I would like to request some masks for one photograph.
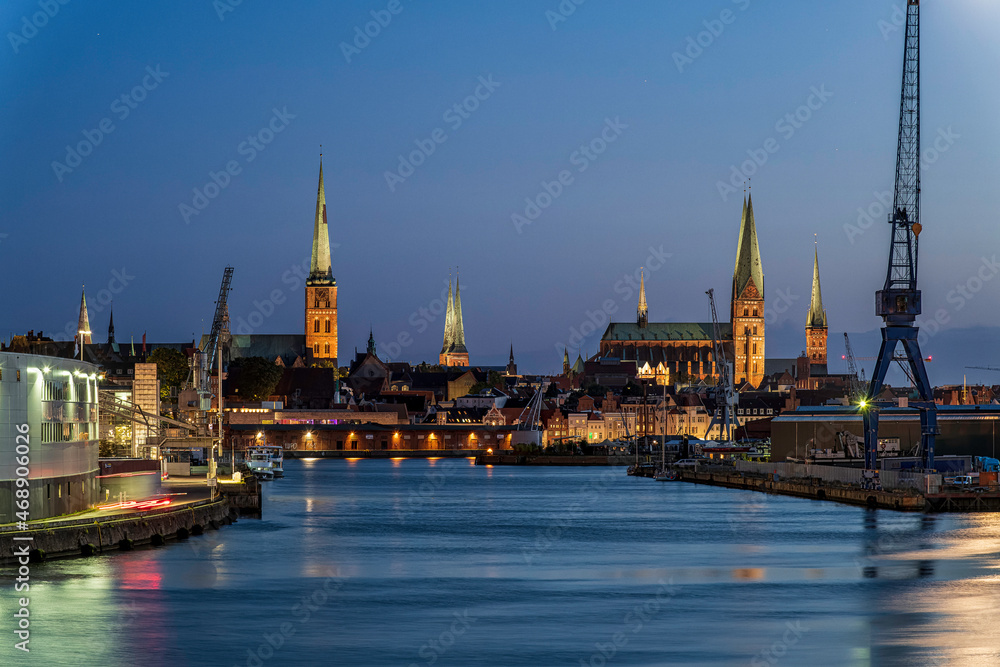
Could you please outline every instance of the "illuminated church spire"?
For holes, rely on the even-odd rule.
[[[453,326],[452,353],[460,355],[469,355],[465,342],[463,318],[461,298],[460,291],[459,278],[456,274],[455,293],[455,302],[453,320]]]
[[[818,262],[818,243],[814,252],[814,266],[810,309],[807,318],[806,329],[807,355],[812,366],[824,367],[827,363],[827,339],[828,335],[827,316],[822,300]],[[826,368],[819,368],[818,372],[825,372]]]
[[[445,365],[445,356],[452,350],[453,340],[454,318],[454,296],[452,286],[451,278],[449,275],[448,291],[443,342],[441,353],[441,363]]]
[[[85,286],[81,296],[81,303],[79,316],[77,333],[78,343],[87,344],[92,344],[90,323],[85,294]]]
[[[310,272],[305,285],[305,311],[306,357],[310,363],[318,359],[328,360],[336,364],[338,353],[338,288],[332,272],[329,231],[321,153],[312,246]]]
[[[637,311],[637,323],[640,328],[645,328],[648,323],[648,311],[644,281],[644,269],[641,274],[640,282],[639,299]]]
[[[818,244],[814,252],[814,267],[811,296],[811,302],[807,322],[807,327],[827,327],[827,317],[826,312],[823,306],[818,263]]]
[[[324,184],[322,158],[321,154],[318,188],[312,248],[311,265],[309,278],[310,282],[332,282],[332,268]]]

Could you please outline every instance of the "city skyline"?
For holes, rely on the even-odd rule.
[[[182,18],[154,6],[120,17],[95,17],[69,4],[33,37],[6,52],[11,132],[4,133],[4,195],[10,206],[0,229],[5,281],[22,287],[8,299],[6,335],[41,329],[52,335],[75,322],[79,284],[88,284],[94,340],[101,340],[109,313],[101,289],[116,299],[119,338],[146,330],[157,340],[186,340],[209,328],[219,273],[227,263],[236,266],[230,312],[234,322],[260,315],[259,333],[301,332],[301,290],[307,271],[319,145],[323,143],[334,272],[340,287],[341,355],[363,347],[371,325],[381,352],[404,332],[414,340],[396,359],[435,361],[445,319],[420,316],[446,293],[445,270],[459,265],[465,294],[465,322],[472,364],[503,365],[511,338],[520,367],[556,373],[570,335],[610,298],[615,321],[633,321],[637,298],[615,288],[645,265],[650,320],[708,320],[707,288],[724,292],[731,276],[743,179],[753,182],[769,303],[790,302],[769,324],[769,355],[791,357],[804,350],[814,234],[818,236],[831,333],[831,367],[838,368],[841,331],[858,332],[857,355],[874,356],[878,333],[872,298],[883,277],[889,225],[858,222],[860,206],[882,223],[894,162],[900,32],[892,2],[808,8],[732,2],[711,8],[645,3],[619,10],[588,3],[560,19],[524,2],[483,10],[404,4],[365,46],[344,49],[384,7],[293,8],[276,15],[245,5],[220,15],[208,5]],[[926,321],[944,310],[941,332],[927,344],[932,383],[956,382],[962,365],[992,364],[998,302],[989,239],[988,155],[998,136],[976,110],[991,106],[975,80],[982,68],[983,26],[998,10],[968,1],[948,9],[926,8],[924,235],[921,278]],[[238,38],[272,21],[277,43],[257,54]],[[291,26],[308,32],[307,10],[329,37],[300,48],[289,38]],[[128,53],[96,78],[79,76],[112,49]],[[89,138],[97,144],[74,168],[65,149]],[[516,26],[521,51],[500,62],[504,38]],[[583,342],[583,356],[596,352],[603,325]],[[30,258],[45,256],[58,271],[33,271]],[[15,25],[32,4],[14,4],[7,25]],[[440,43],[434,54],[417,47],[429,34]],[[183,33],[192,53],[177,53],[172,40]],[[655,270],[646,260],[669,254]],[[265,305],[276,290],[284,303]]]

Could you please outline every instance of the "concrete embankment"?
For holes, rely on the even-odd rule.
[[[697,472],[690,470],[678,469],[678,480],[688,482],[786,495],[819,500],[827,500],[873,508],[890,509],[904,511],[925,511],[925,497],[914,491],[877,491],[822,481],[817,479],[780,479],[776,481],[772,478],[735,472]]]
[[[34,561],[50,558],[95,555],[114,550],[129,550],[140,544],[163,545],[167,539],[182,539],[232,523],[240,514],[223,496],[213,501],[208,500],[175,508],[165,508],[139,513],[42,522],[30,525],[28,530],[19,531],[12,527],[0,528],[0,564],[15,561],[15,549],[28,545]],[[13,539],[29,537],[33,538],[29,541]]]

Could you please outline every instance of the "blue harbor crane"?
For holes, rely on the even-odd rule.
[[[877,468],[879,409],[893,404],[877,399],[883,389],[886,373],[893,362],[896,345],[901,342],[917,394],[917,400],[909,400],[909,406],[920,412],[922,465],[925,470],[933,470],[935,438],[939,432],[933,392],[920,350],[915,319],[921,312],[921,293],[917,288],[918,241],[921,230],[919,219],[920,193],[920,89],[919,52],[919,0],[907,0],[907,12],[895,182],[894,204],[888,220],[893,228],[886,279],[883,288],[876,292],[876,314],[883,318],[882,342],[870,384],[859,405],[863,416],[866,470]]]

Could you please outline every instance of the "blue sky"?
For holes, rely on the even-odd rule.
[[[102,341],[112,292],[119,339],[148,330],[151,340],[185,340],[209,328],[223,266],[236,266],[230,313],[266,333],[301,332],[303,296],[293,269],[308,258],[320,144],[324,145],[327,202],[340,296],[341,358],[364,346],[371,325],[383,352],[402,339],[397,359],[434,360],[439,349],[444,318],[432,315],[451,267],[461,267],[467,341],[475,363],[504,363],[511,340],[523,369],[557,371],[560,351],[588,321],[633,319],[636,297],[619,282],[658,255],[670,255],[646,272],[651,321],[707,321],[707,288],[729,297],[742,194],[720,195],[719,184],[755,154],[768,153],[752,179],[768,302],[788,306],[769,320],[768,356],[793,357],[803,349],[813,243],[817,233],[833,357],[840,358],[842,331],[858,332],[857,354],[872,357],[878,350],[873,294],[883,281],[890,232],[883,212],[868,230],[857,225],[860,207],[876,211],[893,177],[902,43],[898,0],[850,0],[833,4],[758,0],[585,2],[558,22],[559,1],[470,3],[425,0],[269,3],[245,1],[220,14],[230,0],[196,2],[146,2],[109,9],[71,1],[34,31],[24,26],[41,10],[37,2],[5,2],[0,10],[0,114],[0,273],[5,284],[3,333],[63,331],[75,317],[81,283],[86,283],[94,329]],[[920,277],[926,319],[938,315],[940,332],[925,341],[933,382],[960,381],[963,364],[1000,364],[996,345],[1000,284],[990,261],[997,249],[998,89],[992,85],[1000,51],[990,29],[1000,20],[1000,5],[984,0],[926,3],[922,10],[924,149],[939,143],[924,171]],[[565,171],[568,183],[530,225],[511,221],[558,180]],[[386,183],[418,143],[435,148],[402,182]],[[196,216],[181,212],[212,179],[226,183]],[[89,138],[101,141],[68,172],[67,148]],[[616,128],[601,155],[581,153],[610,123]],[[281,127],[259,151],[244,141],[268,128]],[[380,17],[386,25],[345,51],[367,24]],[[603,325],[581,342],[593,354]],[[462,118],[452,109],[479,91]],[[235,176],[218,176],[232,160]]]

